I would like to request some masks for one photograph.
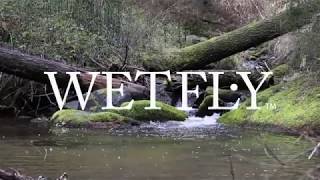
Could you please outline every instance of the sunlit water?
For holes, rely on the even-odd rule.
[[[220,126],[216,122],[217,115],[203,119],[191,118],[185,122],[151,123],[138,128],[113,132],[81,130],[56,130],[50,134],[40,134],[28,133],[27,128],[23,133],[21,130],[7,129],[0,130],[0,168],[13,167],[35,177],[41,175],[55,178],[65,172],[69,174],[71,180],[149,180],[230,180],[234,179],[241,180],[281,180],[285,179],[292,180],[304,179],[308,171],[316,166],[320,159],[307,160],[308,153],[304,153],[313,146],[307,141],[298,141],[296,137],[230,129]]]

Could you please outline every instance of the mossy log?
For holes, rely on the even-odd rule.
[[[82,74],[78,77],[80,85],[83,89],[87,90],[90,84],[91,80],[91,75],[85,73],[88,71],[86,69],[78,68],[72,66],[58,61],[45,59],[40,57],[27,54],[21,52],[17,50],[11,49],[4,47],[0,47],[0,71],[9,74],[14,75],[26,79],[32,80],[37,82],[46,84],[50,84],[49,79],[43,72],[57,72],[56,80],[60,87],[67,87],[69,80],[69,75],[66,74],[66,72],[81,72]],[[143,99],[149,97],[149,90],[145,87],[138,84],[131,83],[120,79],[113,79],[113,87],[118,89],[123,82],[126,92],[130,92],[134,99]],[[94,85],[94,90],[106,88],[106,76],[98,75]]]
[[[149,56],[144,57],[144,64],[146,68],[155,71],[167,70],[169,69],[175,71],[195,69],[203,69],[205,66],[223,59],[237,53],[259,45],[285,34],[296,30],[312,22],[313,16],[320,12],[320,0],[309,0],[301,3],[297,3],[283,12],[273,17],[252,23],[246,26],[222,35],[194,45],[164,53],[148,55]]]
[[[245,99],[241,97],[245,97],[245,93],[243,92],[235,92],[231,90],[221,89],[219,89],[219,99],[223,101],[224,102],[228,102],[226,103],[230,102],[235,103],[239,98],[241,99]],[[214,95],[213,92],[213,87],[209,87],[206,89],[205,96],[209,96]]]
[[[197,111],[197,116],[203,117],[206,116],[210,116],[215,113],[224,113],[225,111],[218,110],[220,111],[213,110],[209,110],[207,109],[213,105],[213,89],[212,87],[208,87],[205,92],[203,98],[199,98],[200,101],[201,99],[201,104],[199,104],[198,113]],[[233,103],[237,102],[238,99],[243,100],[245,96],[246,96],[244,92],[233,92],[232,90],[220,89],[219,90],[219,105],[221,106],[225,106],[229,104],[227,103]]]
[[[215,113],[223,113],[226,111],[220,110],[209,110],[208,108],[212,106],[213,106],[213,97],[214,99],[213,95],[208,95],[210,96],[206,96],[200,105],[196,114],[197,116],[202,117],[207,116],[211,116]],[[219,105],[221,106],[225,106],[226,104],[225,102],[220,99],[219,100]]]

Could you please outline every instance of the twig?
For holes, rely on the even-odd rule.
[[[264,61],[265,67],[266,67],[268,71],[272,71],[271,70],[266,61]]]
[[[100,63],[92,58],[89,58],[92,62],[98,66],[103,69],[106,67]]]
[[[320,147],[320,143],[319,142],[315,148],[314,148],[312,152],[309,156],[308,159],[311,160],[312,158],[317,152]]]
[[[286,164],[279,159],[267,145],[268,144],[264,144],[264,151],[267,156],[272,158],[277,161],[280,165],[285,166]]]
[[[50,104],[55,105],[57,104],[53,102],[52,103],[51,97],[50,99],[49,95],[53,95],[55,93],[47,93],[47,86],[46,84],[44,88],[45,90],[45,94],[47,98],[50,103]]]
[[[46,148],[44,148],[45,153],[44,158],[43,160],[46,161],[47,156],[48,152]]]
[[[235,180],[235,174],[233,164],[232,157],[230,154],[229,158],[230,168],[230,173],[232,177],[232,180]]]
[[[123,70],[127,64],[129,52],[129,48],[128,44],[126,45],[125,46],[125,55],[122,66],[120,69]]]

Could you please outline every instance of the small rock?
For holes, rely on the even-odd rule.
[[[44,117],[38,117],[40,118],[35,118],[31,120],[30,121],[31,126],[33,126],[39,128],[45,128],[49,127],[49,119]]]

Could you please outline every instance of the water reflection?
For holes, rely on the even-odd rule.
[[[302,153],[311,147],[310,143],[303,141],[297,142],[295,137],[290,137],[279,135],[251,132],[229,131],[225,133],[206,134],[206,130],[211,132],[210,128],[193,128],[189,129],[189,135],[185,136],[180,134],[187,128],[182,129],[178,136],[165,136],[161,132],[155,133],[156,130],[149,127],[149,131],[141,130],[134,130],[121,136],[115,136],[105,131],[73,130],[67,130],[62,133],[45,134],[21,135],[17,136],[11,133],[1,137],[0,144],[0,167],[15,167],[31,175],[45,175],[51,177],[56,177],[67,171],[71,179],[82,180],[128,179],[132,180],[151,179],[167,180],[182,179],[190,180],[197,179],[207,179],[228,180],[232,179],[232,173],[238,179],[260,180],[268,179],[277,180],[302,178],[309,169],[315,167],[317,160],[307,161],[307,154]],[[265,151],[265,143],[269,148],[285,165],[280,164]],[[177,128],[172,128],[172,131],[177,131]]]

